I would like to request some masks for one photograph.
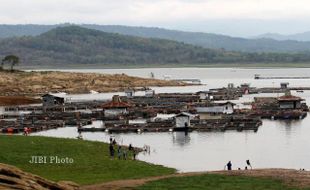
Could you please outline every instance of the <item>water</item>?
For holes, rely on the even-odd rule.
[[[151,154],[139,154],[138,158],[145,161],[166,166],[175,168],[183,172],[194,171],[217,170],[222,170],[227,162],[231,160],[234,168],[244,168],[246,164],[245,161],[249,158],[254,168],[304,168],[310,170],[310,162],[308,162],[310,155],[310,117],[306,117],[304,120],[290,121],[279,121],[263,120],[263,124],[256,133],[252,131],[248,131],[238,132],[234,131],[220,132],[193,132],[186,135],[183,132],[173,133],[113,134],[117,141],[123,144],[127,144],[131,143],[135,146],[143,147],[148,144],[151,148]],[[130,75],[147,77],[152,71],[158,79],[165,75],[169,75],[173,78],[200,78],[206,86],[154,88],[157,92],[192,92],[225,86],[229,83],[234,83],[238,85],[242,83],[251,83],[252,86],[260,87],[273,86],[279,86],[281,82],[289,82],[291,86],[309,86],[310,80],[290,79],[292,80],[254,80],[254,74],[259,74],[262,76],[308,76],[310,69],[224,69],[190,68],[172,69],[142,69],[80,70],[80,72],[119,73],[125,73]],[[41,132],[33,135],[40,135],[72,138],[76,138],[78,134],[75,127],[68,127],[59,129]],[[105,133],[83,133],[83,138],[89,140],[94,140],[108,142],[111,135]],[[254,96],[278,96],[282,94],[262,94],[258,95],[248,95],[235,102],[239,103],[251,101]],[[306,91],[303,93],[292,93],[304,98],[309,106],[310,104],[310,92]]]

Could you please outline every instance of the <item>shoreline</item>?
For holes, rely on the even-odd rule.
[[[37,71],[52,70],[50,71],[57,70],[81,70],[86,69],[84,70],[93,69],[140,69],[163,68],[221,68],[226,69],[224,68],[239,69],[273,69],[296,68],[310,68],[310,63],[254,63],[242,63],[238,64],[238,63],[234,64],[234,63],[230,64],[226,63],[220,63],[218,64],[170,64],[136,65],[102,65],[98,64],[90,65],[81,65],[83,64],[75,65],[70,65],[66,66],[62,65],[56,65],[51,67],[47,66],[40,66],[36,65],[22,66],[16,67],[22,70],[32,70]]]
[[[15,147],[7,152],[11,161],[6,161],[5,156],[1,163],[8,164],[29,173],[59,183],[64,180],[73,182],[81,189],[112,189],[119,189],[125,187],[140,187],[150,182],[161,183],[161,180],[174,180],[181,181],[183,177],[192,178],[205,178],[210,181],[209,177],[221,178],[225,176],[229,178],[227,182],[232,185],[234,184],[229,180],[233,180],[237,177],[251,177],[250,184],[254,180],[263,180],[270,178],[278,180],[289,187],[310,187],[310,179],[309,171],[301,171],[296,169],[274,168],[258,168],[246,170],[239,170],[235,169],[231,171],[225,171],[221,170],[215,171],[180,172],[173,168],[139,160],[128,160],[110,159],[108,156],[108,143],[86,140],[71,139],[56,137],[30,136],[26,137],[13,135],[13,136],[0,135],[0,137],[9,141],[9,142],[4,141],[4,147],[11,146],[13,142],[22,148],[29,151],[23,151],[21,155],[16,153],[19,148]],[[38,150],[44,155],[54,155],[57,149],[57,155],[70,158],[74,158],[74,163],[66,164],[65,168],[62,164],[37,164],[36,166],[22,161],[27,159]],[[115,165],[114,169],[121,169],[127,175],[118,175],[111,178],[109,174],[114,175],[118,174],[118,170],[112,170],[105,167]],[[144,169],[140,170],[141,174],[132,171],[141,167],[142,165]],[[91,171],[99,166],[100,168],[93,174]],[[90,153],[95,154],[92,158],[86,155]],[[82,179],[80,172],[85,170],[89,172],[84,172]],[[76,154],[76,148],[80,147],[79,154]],[[96,162],[89,166],[89,161]],[[43,148],[50,145],[50,149]],[[127,170],[125,166],[129,166],[130,170]],[[61,176],[56,175],[61,171]],[[62,145],[62,149],[57,148]]]
[[[181,179],[187,178],[208,176],[214,176],[220,178],[224,176],[230,177],[233,179],[237,177],[249,177],[255,179],[262,179],[262,180],[270,178],[281,181],[285,185],[290,188],[308,188],[310,185],[309,171],[301,171],[292,169],[276,168],[263,168],[265,169],[242,170],[238,170],[226,171],[222,170],[218,171],[212,171],[192,172],[178,173],[167,175],[151,177],[147,177],[139,179],[119,180],[104,183],[87,185],[85,186],[81,186],[81,190],[88,190],[103,189],[101,190],[116,189],[131,188],[133,189],[137,187],[142,187],[150,183],[159,182],[165,180],[173,179],[177,180],[181,183]]]
[[[131,76],[124,74],[110,74],[88,73],[71,72],[49,71],[34,71],[30,72],[18,71],[13,72],[5,71],[1,71],[0,86],[1,91],[0,96],[31,96],[29,97],[39,96],[48,93],[64,92],[70,94],[87,94],[93,91],[95,91],[99,93],[116,92],[124,91],[128,89],[138,89],[144,88],[146,89],[151,86],[157,87],[180,86],[189,86],[188,84],[181,82],[138,77]]]

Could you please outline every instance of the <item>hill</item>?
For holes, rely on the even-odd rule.
[[[284,41],[287,40],[291,40],[309,42],[310,40],[310,32],[302,32],[304,33],[299,33],[295,34],[285,35],[274,33],[269,33],[263,34],[255,37],[253,37],[257,39],[262,38],[267,38],[271,39]]]
[[[38,36],[32,37],[24,37],[5,39],[0,42],[0,51],[2,56],[9,54],[16,54],[23,59],[22,62],[27,65],[56,64],[137,64],[184,63],[201,63],[215,61],[222,58],[224,53],[213,50],[208,50],[198,47],[172,41],[156,39],[151,39],[108,33],[76,26],[69,26],[65,27],[60,27],[51,30]]]
[[[102,66],[117,65],[125,66],[130,65],[142,66],[153,65],[157,66],[170,64],[183,65],[201,65],[211,63],[261,63],[270,62],[275,63],[284,62],[291,63],[310,62],[310,54],[305,53],[293,54],[265,53],[249,53],[231,52],[222,50],[208,49],[203,48],[169,40],[136,37],[98,31],[77,26],[67,26],[65,27],[58,27],[40,35],[32,37],[28,36],[11,38],[0,40],[0,57],[10,54],[15,54],[20,57],[23,65],[58,66],[63,66],[84,65],[84,66],[97,64]]]
[[[306,42],[294,41],[300,38],[288,38],[281,41],[271,39],[267,36],[261,36],[262,39],[253,39],[239,38],[222,35],[208,33],[188,32],[158,28],[146,27],[137,27],[113,25],[95,25],[85,24],[80,26],[91,29],[94,29],[106,32],[149,38],[156,38],[172,40],[206,48],[216,49],[220,49],[222,48],[229,51],[258,52],[302,52],[310,50],[310,42]],[[27,36],[36,36],[58,27],[71,26],[70,24],[63,24],[59,25],[0,25],[0,38]],[[292,40],[286,40],[288,39],[294,39]]]
[[[279,41],[277,40],[264,38],[260,39],[250,39],[234,37],[216,34],[209,33],[195,32],[187,32],[174,30],[170,30],[159,28],[137,27],[122,26],[96,25],[84,25],[84,27],[95,29],[103,31],[141,37],[154,38],[167,39],[194,45],[200,46],[205,48],[218,49],[224,49],[230,51],[257,52],[301,52],[310,50],[310,42],[302,42],[291,40],[285,40]]]

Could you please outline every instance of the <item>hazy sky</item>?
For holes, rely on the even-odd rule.
[[[310,30],[310,0],[0,0],[0,24],[26,24],[30,23],[43,24],[52,24],[68,22],[75,23],[110,24],[153,26],[194,31],[213,32],[232,35],[249,36],[267,32],[292,33]]]

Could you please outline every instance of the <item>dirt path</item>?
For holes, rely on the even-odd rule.
[[[299,187],[310,187],[310,172],[308,171],[303,171],[288,169],[260,169],[256,170],[239,171],[225,172],[221,171],[217,172],[213,172],[211,173],[216,173],[230,175],[245,176],[260,177],[264,177],[281,180],[282,181],[286,184],[290,186]]]
[[[175,174],[163,176],[151,177],[139,179],[125,180],[114,181],[100,184],[85,186],[81,187],[82,190],[109,190],[132,189],[135,187],[140,186],[148,182],[167,178],[176,177],[193,176],[197,175],[210,174],[221,174],[235,176],[243,176],[262,177],[276,179],[284,181],[284,183],[290,186],[303,187],[310,187],[310,172],[306,171],[302,171],[286,169],[257,169],[259,170],[236,171],[229,171],[231,172],[226,171],[204,172],[182,173]]]
[[[135,187],[140,186],[148,182],[173,177],[191,176],[205,174],[205,172],[201,172],[193,173],[195,172],[191,173],[181,173],[169,175],[152,177],[145,178],[139,179],[125,180],[121,180],[115,181],[99,184],[92,185],[86,186],[81,187],[81,190],[112,190],[127,189],[131,189]]]

